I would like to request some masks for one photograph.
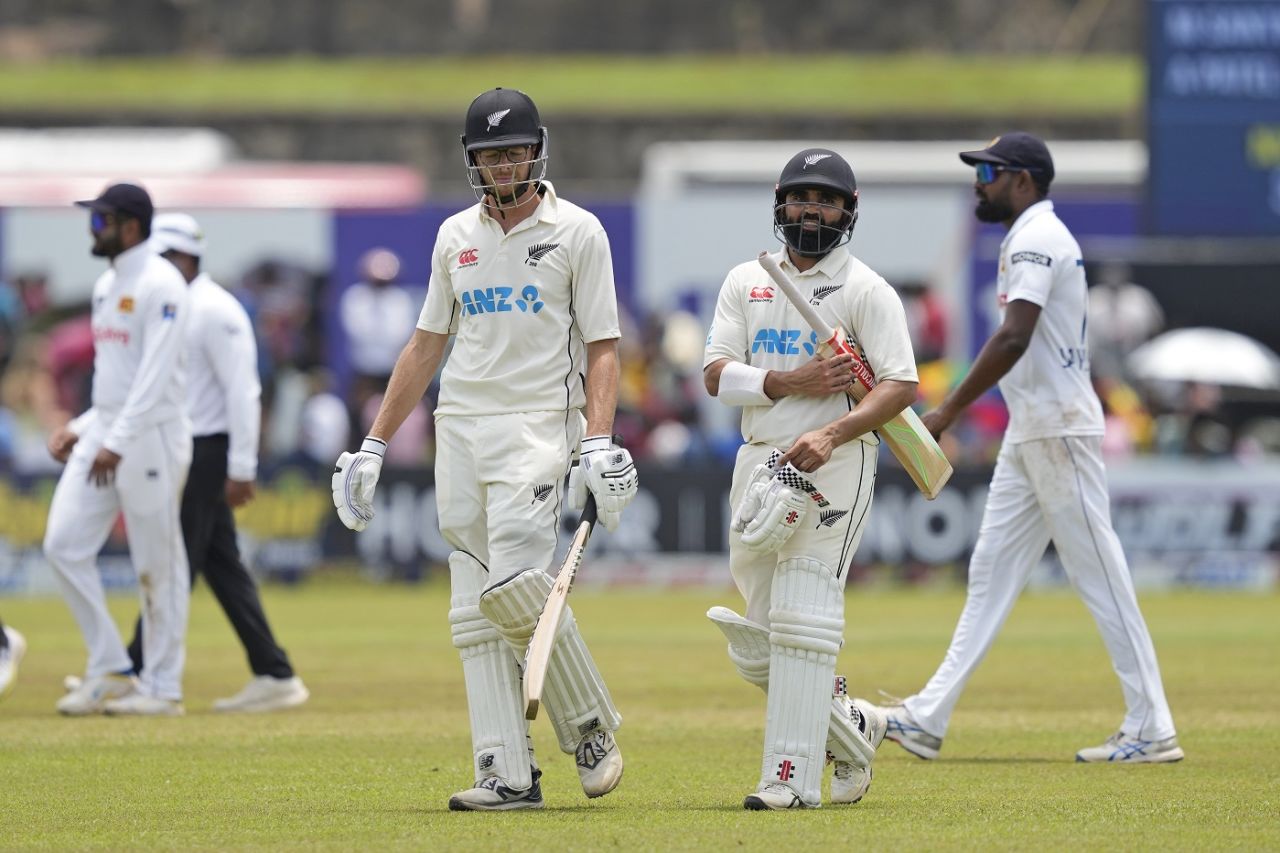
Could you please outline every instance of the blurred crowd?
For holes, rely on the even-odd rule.
[[[369,429],[399,351],[414,329],[424,290],[401,282],[401,261],[387,248],[373,248],[361,258],[357,282],[331,281],[327,274],[273,261],[260,262],[224,285],[246,306],[257,333],[263,390],[263,462],[306,462],[326,466]],[[1164,329],[1164,315],[1152,294],[1131,280],[1126,266],[1111,263],[1097,271],[1090,293],[1089,342],[1094,380],[1107,416],[1106,454],[1114,460],[1140,454],[1250,457],[1280,451],[1280,409],[1274,394],[1241,395],[1217,386],[1191,382],[1147,382],[1132,373],[1129,354]],[[54,306],[48,297],[49,283],[42,274],[29,271],[0,280],[0,467],[23,476],[57,471],[44,446],[48,433],[87,406],[94,352],[87,305]],[[616,428],[636,457],[676,464],[731,459],[740,441],[736,412],[707,397],[700,374],[706,320],[686,311],[639,316],[623,310],[621,387]],[[968,363],[950,357],[953,330],[943,303],[926,282],[899,284],[919,365],[921,410],[935,406],[966,372]],[[994,392],[977,402],[943,439],[944,450],[957,466],[992,464],[1008,419],[1002,402]],[[433,382],[426,398],[399,430],[388,451],[389,462],[404,466],[430,465],[434,453],[432,407],[438,389]],[[336,319],[324,317],[327,304],[337,305]],[[342,295],[331,303],[329,288],[337,286]]]

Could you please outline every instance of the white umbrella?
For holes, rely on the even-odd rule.
[[[1245,335],[1216,328],[1199,327],[1173,330],[1158,336],[1137,348],[1128,356],[1127,363],[1134,376],[1145,380],[1184,381],[1258,389],[1280,390],[1280,356],[1261,343]]]

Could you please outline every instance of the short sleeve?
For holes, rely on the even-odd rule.
[[[573,272],[573,307],[576,324],[584,343],[620,338],[620,329],[611,254],[607,236],[603,228],[598,228],[582,240],[578,248],[577,259]]]
[[[438,239],[432,255],[432,269],[425,301],[416,327],[429,332],[444,334],[457,333],[460,314],[450,275],[444,260],[442,242]]]
[[[1007,287],[1006,296],[1008,301],[1024,300],[1042,307],[1047,303],[1052,286],[1055,260],[1052,250],[1046,241],[1042,246],[1034,235],[1027,239],[1013,239],[1009,248],[1006,276]]]
[[[918,377],[904,309],[897,293],[886,283],[880,281],[860,295],[854,311],[853,333],[866,355],[867,361],[877,379],[917,382]]]
[[[735,287],[734,275],[731,271],[723,284],[718,297],[715,314],[707,339],[703,363],[704,367],[725,358],[745,363],[749,362],[748,354],[746,321],[741,300],[740,288]]]

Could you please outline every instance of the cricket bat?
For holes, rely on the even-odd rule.
[[[902,464],[921,493],[929,500],[935,499],[952,474],[954,470],[943,452],[914,411],[909,407],[878,429],[895,456]],[[874,373],[860,352],[850,345],[843,331],[830,327],[768,252],[762,252],[757,260],[816,333],[820,342],[820,352],[826,357],[836,354],[850,354],[853,359],[851,368],[855,381],[848,393],[856,400],[861,400],[875,385]]]
[[[526,651],[523,678],[523,693],[526,720],[534,720],[538,713],[550,659],[559,627],[567,604],[567,600],[597,518],[597,507],[594,495],[588,494],[579,525],[536,624]]]

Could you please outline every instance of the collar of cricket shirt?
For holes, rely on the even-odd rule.
[[[149,259],[154,253],[154,247],[150,245],[149,241],[144,241],[113,258],[112,265],[118,276],[135,276],[139,274]]]
[[[846,247],[841,246],[834,249],[807,271],[798,271],[792,262],[788,251],[782,250],[782,261],[790,273],[800,278],[821,274],[829,279],[836,279],[842,272],[850,259],[850,254]]]
[[[1039,215],[1054,211],[1053,201],[1049,199],[1042,199],[1026,208],[1016,219],[1002,242],[1002,248],[1007,244],[1011,237]]]
[[[549,181],[543,180],[540,184],[540,192],[541,198],[535,213],[519,223],[506,236],[520,232],[541,223],[547,223],[554,226],[558,221],[558,199],[553,186]],[[479,213],[482,220],[486,218],[492,220],[497,227],[497,220],[489,210],[482,204]]]

